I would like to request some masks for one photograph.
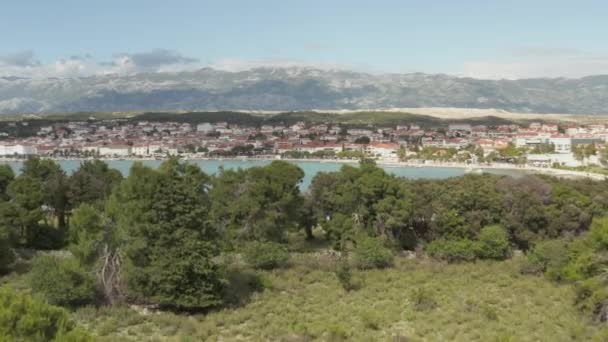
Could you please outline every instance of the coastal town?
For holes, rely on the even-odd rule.
[[[42,157],[71,159],[90,158],[122,159],[131,158],[161,159],[177,155],[188,158],[253,157],[307,159],[358,159],[362,157],[374,158],[386,162],[410,161],[423,163],[428,161],[453,162],[472,164],[499,162],[538,167],[578,167],[605,164],[605,146],[608,136],[608,127],[604,124],[543,123],[533,122],[526,125],[511,124],[491,126],[460,123],[450,124],[446,127],[422,128],[416,124],[402,124],[391,127],[350,127],[328,123],[315,124],[300,122],[289,125],[264,125],[252,126],[223,122],[182,123],[172,122],[132,121],[118,119],[98,121],[75,121],[56,123],[41,127],[31,136],[16,138],[5,132],[0,132],[0,156],[5,159],[17,159],[35,155]],[[29,124],[24,121],[9,123],[13,126]]]

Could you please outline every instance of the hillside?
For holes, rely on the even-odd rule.
[[[125,76],[109,75],[59,79],[27,79],[16,77],[0,77],[0,114],[96,111],[97,112],[178,110],[189,111],[245,110],[300,111],[316,109],[347,109],[445,107],[494,109],[525,113],[554,113],[599,114],[608,112],[608,76],[594,76],[577,79],[563,79],[484,80],[418,73],[410,74],[372,74],[360,72],[291,67],[293,68],[260,68],[237,72],[230,72],[206,68],[190,72],[162,73],[144,73]]]

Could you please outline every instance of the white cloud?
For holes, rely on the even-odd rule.
[[[0,64],[9,66],[22,67],[28,67],[35,66],[41,63],[35,59],[33,51],[29,50],[19,51],[10,54],[0,55]]]
[[[36,78],[61,77],[84,77],[93,75],[116,74],[133,74],[143,72],[174,72],[186,70],[193,70],[201,67],[197,59],[184,56],[174,50],[156,49],[151,51],[131,54],[125,53],[116,54],[111,62],[97,63],[90,54],[78,55],[73,55],[67,58],[47,63],[42,63],[36,60],[32,51],[26,51],[0,56],[0,77],[13,76]]]

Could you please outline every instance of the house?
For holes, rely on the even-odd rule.
[[[542,124],[541,129],[542,131],[552,133],[557,133],[559,128],[558,129],[558,125],[553,123],[545,123],[547,124]]]
[[[288,151],[290,151],[294,149],[293,144],[288,142],[276,142],[274,146],[275,153],[283,154],[284,153]]]
[[[475,143],[476,146],[482,149],[483,149],[485,155],[486,154],[495,150],[494,141],[495,140],[489,139],[478,139]]]

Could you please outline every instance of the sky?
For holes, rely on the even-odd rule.
[[[0,0],[0,76],[55,77],[87,76],[95,74],[180,71],[209,67],[231,71],[263,66],[305,66],[326,69],[345,69],[374,73],[444,73],[459,76],[492,79],[510,79],[544,77],[577,77],[608,73],[608,0],[379,0],[217,0],[112,0],[96,1],[74,0]]]

